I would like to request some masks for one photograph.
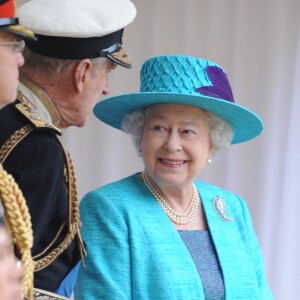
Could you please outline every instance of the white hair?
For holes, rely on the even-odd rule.
[[[43,72],[51,74],[60,73],[64,68],[74,64],[74,65],[80,62],[82,59],[79,60],[63,59],[54,58],[46,56],[41,55],[32,51],[28,48],[26,47],[23,52],[23,54],[25,61],[26,66],[29,67],[34,70],[43,71]],[[108,61],[108,58],[104,57],[98,57],[100,58],[95,58],[89,59],[92,61],[93,65],[105,66]],[[95,73],[99,70],[96,68],[93,69]]]
[[[229,147],[232,141],[233,137],[233,131],[229,124],[213,114],[207,111],[205,111],[208,117],[209,122],[210,140],[213,146],[213,151],[212,156],[215,157],[223,150]],[[122,122],[122,130],[127,133],[131,135],[134,145],[140,156],[140,151],[141,144],[144,125],[148,117],[151,106],[145,108],[134,111],[130,113],[125,116]]]

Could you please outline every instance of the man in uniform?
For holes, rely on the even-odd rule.
[[[1,109],[16,99],[19,73],[19,69],[24,63],[24,59],[22,53],[24,47],[24,43],[23,39],[29,39],[34,40],[34,33],[19,24],[19,20],[15,16],[15,4],[13,0],[0,0],[0,109]],[[6,211],[4,212],[3,207],[7,209],[7,199],[14,199],[12,194],[10,194],[12,185],[14,190],[17,188],[13,182],[9,180],[9,176],[0,164],[0,300],[21,299],[23,289],[23,295],[30,295],[29,286],[30,278],[32,286],[32,267],[29,271],[27,266],[21,267],[21,265],[14,256],[12,250],[12,239],[7,230],[4,226],[3,221],[5,215],[6,225],[18,227],[20,225],[19,220],[10,220],[11,215]],[[10,228],[10,233],[12,233],[14,240],[20,250],[25,244],[31,246],[32,234],[29,229],[28,235],[14,236],[15,232],[21,232],[20,228]],[[27,285],[23,284],[22,290],[22,276]],[[21,245],[17,242],[21,240],[25,243]],[[18,207],[14,202],[11,206]],[[21,211],[16,215],[21,215]],[[30,247],[28,251],[30,255]]]
[[[130,69],[131,64],[122,46],[123,29],[135,18],[136,12],[134,5],[128,0],[31,0],[19,7],[18,14],[21,22],[34,32],[38,39],[35,43],[26,41],[27,48],[24,52],[25,63],[21,70],[18,100],[4,108],[0,113],[0,162],[4,164],[7,171],[12,174],[23,192],[31,215],[34,235],[34,243],[32,252],[35,263],[35,287],[44,290],[67,296],[71,294],[76,276],[76,270],[80,258],[84,253],[83,243],[80,236],[77,191],[74,169],[69,155],[60,141],[61,128],[72,126],[83,126],[95,103],[101,95],[109,93],[108,74],[117,64]]]
[[[15,18],[15,3],[11,0],[0,0],[0,63],[1,67],[0,72],[0,109],[9,103],[13,102],[16,98],[19,73],[18,68],[24,64],[24,59],[22,53],[24,46],[24,38],[34,39],[34,34],[19,24],[18,18]]]

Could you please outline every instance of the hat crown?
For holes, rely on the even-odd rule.
[[[180,56],[160,56],[147,60],[142,66],[140,75],[141,81],[140,92],[163,93],[184,94],[198,96],[204,95],[234,102],[230,86],[224,70],[220,66],[213,62],[200,58],[185,56]]]
[[[37,34],[48,36],[82,38],[99,37],[107,35],[123,28],[133,21],[136,15],[136,9],[133,3],[129,0],[40,0],[30,0],[18,8],[18,16],[22,24]]]
[[[15,2],[12,0],[3,0],[5,1],[0,1],[0,18],[14,18],[15,16]]]

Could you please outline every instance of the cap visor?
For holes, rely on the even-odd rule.
[[[111,60],[117,64],[122,66],[126,68],[131,68],[132,66],[132,64],[125,51],[124,52],[124,48],[120,45],[120,47],[119,47],[114,51],[106,54],[107,57]]]
[[[8,32],[22,39],[36,41],[37,39],[32,31],[28,30],[28,29],[21,25],[12,25],[5,27],[1,27],[0,29],[4,31]]]

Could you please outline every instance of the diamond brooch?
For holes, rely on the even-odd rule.
[[[226,204],[222,198],[218,195],[213,199],[213,205],[214,209],[217,214],[223,221],[227,222],[231,222],[234,220],[226,215]]]

